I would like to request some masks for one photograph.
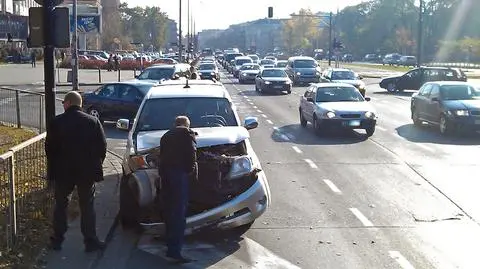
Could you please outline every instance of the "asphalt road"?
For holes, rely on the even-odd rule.
[[[409,99],[406,93],[399,95],[387,94],[374,85],[369,85],[367,91],[380,116],[377,132],[369,140],[357,132],[320,137],[314,134],[311,127],[300,128],[298,117],[298,101],[305,88],[294,88],[291,95],[260,95],[254,91],[253,85],[239,85],[229,77],[222,80],[232,95],[242,118],[246,116],[257,116],[261,125],[251,132],[251,141],[268,177],[273,197],[271,207],[246,233],[234,232],[204,234],[189,238],[185,253],[199,261],[181,268],[426,268],[478,268],[476,244],[480,237],[480,198],[476,193],[479,186],[476,174],[479,168],[477,157],[480,152],[480,138],[474,137],[443,138],[432,128],[415,128],[409,117]],[[97,268],[176,268],[167,264],[162,257],[164,243],[147,234],[137,235],[118,228]],[[112,125],[105,125],[109,147],[121,155],[124,150],[126,133],[115,130]],[[374,84],[375,80],[366,80],[367,84]]]

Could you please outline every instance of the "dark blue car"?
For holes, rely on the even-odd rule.
[[[135,81],[133,82],[122,82],[106,84],[94,91],[83,94],[83,106],[85,111],[91,115],[99,118],[102,123],[105,121],[115,121],[122,118],[133,120],[144,97],[152,87],[156,85],[155,83],[150,83]]]

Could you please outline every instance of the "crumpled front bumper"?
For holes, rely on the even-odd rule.
[[[257,180],[251,187],[244,192],[233,199],[223,204],[211,209],[187,218],[186,235],[203,228],[209,228],[228,229],[244,225],[252,222],[263,214],[269,206],[271,202],[271,196],[269,187],[264,170],[257,173]],[[155,173],[143,171],[138,171],[133,174],[134,178],[145,183],[138,189],[143,190],[144,195],[149,197],[142,198],[141,192],[139,198],[141,206],[148,206],[147,203],[153,201],[155,187]],[[164,234],[164,223],[140,223],[144,228],[150,230],[155,230],[155,233]],[[156,176],[158,178],[158,173]]]

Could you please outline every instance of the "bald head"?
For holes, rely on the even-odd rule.
[[[82,98],[80,94],[78,92],[74,91],[71,91],[67,93],[64,98],[64,102],[63,102],[65,110],[69,108],[71,106],[77,106],[81,107],[82,105]]]
[[[175,120],[175,127],[183,127],[190,128],[190,121],[188,117],[186,116],[177,116]]]

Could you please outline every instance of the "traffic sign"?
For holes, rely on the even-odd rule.
[[[56,6],[57,6],[63,3],[65,1],[63,0],[51,0],[53,1],[53,5]],[[44,5],[44,1],[46,0],[34,0],[36,3],[42,6]]]

